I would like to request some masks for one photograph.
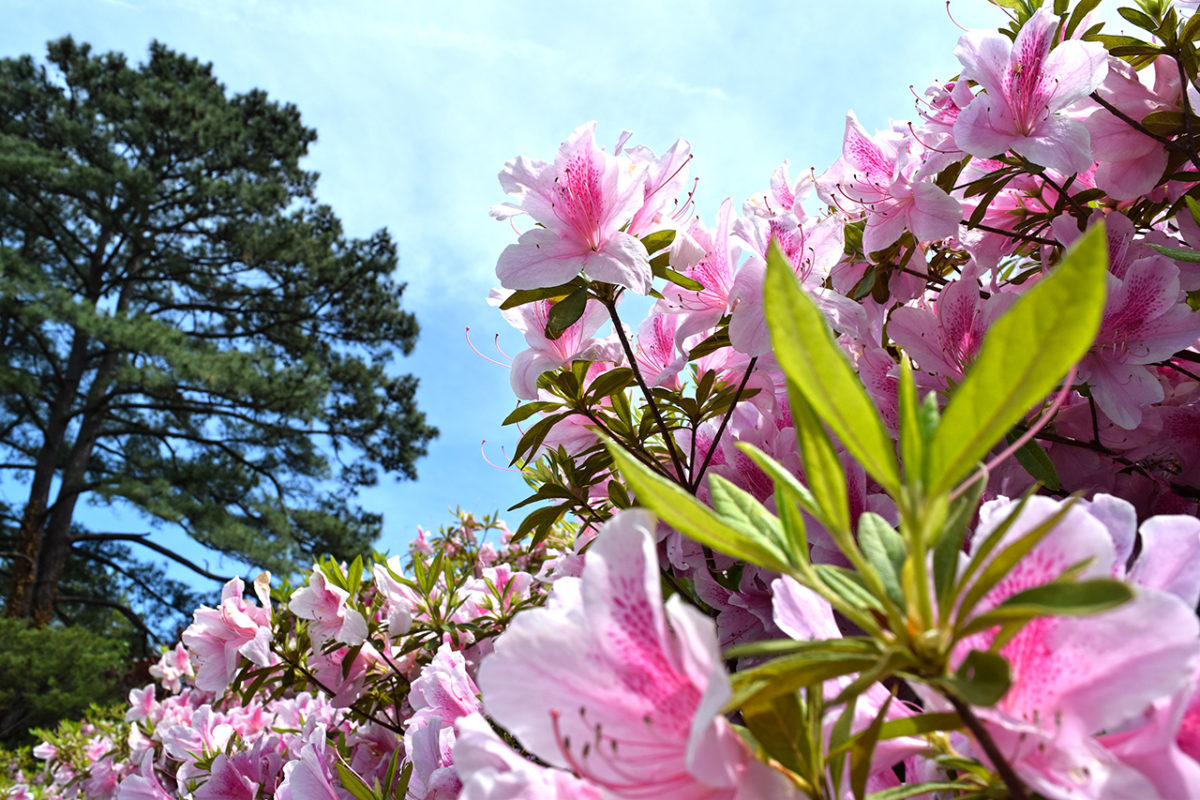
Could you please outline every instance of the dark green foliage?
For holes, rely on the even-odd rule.
[[[121,675],[127,670],[128,651],[124,641],[110,639],[78,626],[50,626],[40,629],[32,627],[28,621],[0,618],[0,640],[5,643],[0,649],[0,745],[10,748],[37,743],[28,732],[30,728],[51,728],[60,720],[81,717],[89,705],[114,703],[122,699]]]
[[[28,493],[0,528],[0,580],[7,584],[7,614],[44,622],[98,601],[127,603],[100,585],[68,602],[55,589],[68,564],[84,558],[78,546],[114,541],[79,529],[74,514],[78,500],[135,507],[154,524],[181,530],[204,546],[284,574],[324,552],[343,559],[368,549],[380,529],[380,517],[354,505],[356,489],[375,484],[379,468],[415,479],[414,463],[435,433],[415,404],[416,379],[391,368],[416,342],[417,323],[400,305],[396,247],[385,229],[361,240],[347,237],[333,211],[315,200],[316,175],[298,164],[317,134],[303,125],[296,107],[271,102],[261,90],[230,96],[207,66],[154,42],[147,63],[132,68],[121,54],[97,55],[68,38],[49,44],[47,67],[28,57],[0,60],[0,346],[0,470]],[[108,566],[89,556],[91,574]]]

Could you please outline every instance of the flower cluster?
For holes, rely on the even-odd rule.
[[[62,759],[48,740],[42,792],[103,797],[599,798],[979,797],[1172,798],[1200,796],[1200,193],[1197,41],[1189,4],[1144,0],[1121,13],[1142,34],[1113,36],[1088,15],[1095,3],[1018,3],[1004,31],[968,31],[957,43],[960,74],[925,91],[915,120],[872,135],[848,114],[842,156],[826,170],[793,178],[785,162],[739,211],[726,199],[710,227],[692,214],[690,145],[681,139],[660,155],[622,135],[610,152],[597,145],[594,123],[574,130],[552,162],[515,157],[499,175],[510,201],[491,213],[528,228],[499,257],[493,303],[527,342],[510,364],[520,437],[513,460],[533,487],[524,521],[499,547],[476,539],[484,524],[467,517],[440,538],[419,534],[410,561],[322,562],[295,591],[255,581],[256,603],[233,583],[154,670],[162,685],[132,694],[127,734],[96,732],[88,765]],[[627,327],[617,307],[628,292],[655,299],[645,319]]]

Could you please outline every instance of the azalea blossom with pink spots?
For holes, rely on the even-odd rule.
[[[483,662],[479,679],[485,711],[544,762],[571,771],[615,797],[712,798],[793,797],[787,781],[754,758],[718,711],[730,692],[710,622],[674,596],[663,609],[654,553],[651,518],[639,512],[624,512],[605,525],[588,551],[581,579],[558,579],[548,607],[523,612],[497,641],[494,653]]]

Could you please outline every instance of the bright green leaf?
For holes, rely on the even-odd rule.
[[[1052,273],[1025,293],[991,328],[984,340],[978,357],[951,398],[931,442],[929,456],[929,494],[950,491],[1035,404],[1040,403],[1089,348],[1097,333],[1104,307],[1107,266],[1107,243],[1103,225],[1095,225],[1075,244]]]
[[[1041,616],[1080,616],[1096,613],[1114,608],[1133,598],[1132,588],[1126,583],[1111,579],[1092,579],[1081,581],[1054,581],[1012,595],[999,605],[969,622],[960,635],[965,636],[1010,622],[1019,622]]]
[[[900,584],[900,577],[906,554],[906,548],[902,537],[885,519],[872,512],[866,512],[859,516],[857,532],[859,546],[867,561],[881,577],[888,596],[898,608],[905,608],[904,594]]]
[[[765,311],[777,360],[787,376],[804,396],[818,417],[824,421],[847,449],[890,494],[897,495],[900,486],[899,472],[892,441],[876,408],[835,340],[823,315],[816,304],[801,288],[777,243],[772,241],[768,255],[764,294]]]
[[[755,531],[743,531],[722,522],[712,510],[676,484],[656,474],[609,439],[607,444],[616,466],[635,493],[638,504],[655,512],[665,522],[684,535],[725,554],[785,574],[794,572],[788,556],[768,534]]]
[[[832,442],[808,401],[793,381],[788,380],[788,391],[797,439],[803,462],[805,476],[820,513],[816,515],[832,533],[848,536],[851,530],[847,484],[845,474]]]

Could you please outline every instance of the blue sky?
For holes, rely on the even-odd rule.
[[[953,50],[959,33],[942,0],[773,0],[762,2],[465,2],[259,0],[0,0],[0,56],[44,55],[46,41],[68,33],[100,50],[118,50],[140,63],[152,38],[214,65],[215,73],[234,93],[262,87],[274,100],[293,102],[319,135],[305,166],[322,174],[317,193],[358,237],[387,226],[398,243],[406,308],[416,313],[423,330],[415,353],[395,366],[421,378],[420,405],[440,431],[413,484],[385,481],[362,497],[362,504],[386,515],[381,548],[396,551],[422,526],[437,527],[455,505],[480,513],[504,509],[525,495],[521,476],[489,467],[479,454],[482,439],[490,459],[502,464],[516,437],[498,424],[515,404],[505,371],[470,352],[463,337],[467,325],[480,349],[489,350],[495,333],[510,356],[521,350],[521,340],[486,303],[499,251],[515,237],[510,226],[487,217],[488,206],[505,200],[495,177],[505,160],[520,153],[547,160],[576,125],[596,119],[598,140],[611,146],[623,128],[634,130],[633,140],[660,152],[681,136],[693,143],[697,212],[710,223],[726,195],[736,203],[765,188],[770,174],[785,158],[796,172],[829,165],[839,153],[846,110],[853,109],[869,131],[914,116],[912,92],[958,72]],[[951,12],[964,27],[996,27],[1004,20],[1000,11],[983,0],[953,0]],[[133,514],[112,517],[85,510],[98,525],[141,531],[147,526]],[[161,531],[156,538],[175,547],[179,533]],[[234,568],[212,557],[213,569]],[[506,517],[515,528],[519,511]]]

